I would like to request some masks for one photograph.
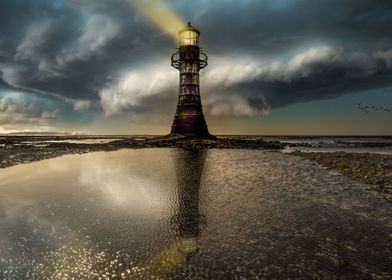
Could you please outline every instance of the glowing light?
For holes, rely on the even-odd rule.
[[[185,30],[180,33],[180,46],[187,45],[198,45],[198,36],[199,36],[197,32],[192,30]]]
[[[178,31],[186,25],[185,21],[176,13],[162,0],[127,0],[130,4],[148,19],[157,27],[161,30],[169,35],[176,40],[178,39]]]

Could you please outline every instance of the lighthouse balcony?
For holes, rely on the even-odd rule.
[[[181,65],[185,64],[189,64],[189,62],[198,64],[199,68],[200,69],[201,69],[205,68],[208,64],[208,56],[204,53],[200,52],[198,60],[197,58],[187,58],[181,57],[179,52],[175,52],[171,57],[171,66],[175,68],[180,70],[181,69]],[[188,72],[195,72],[193,68],[192,70]]]

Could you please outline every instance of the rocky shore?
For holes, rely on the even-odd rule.
[[[242,139],[220,138],[208,140],[200,139],[188,139],[181,137],[112,137],[90,137],[86,138],[80,137],[56,137],[52,136],[48,137],[38,136],[6,136],[0,138],[0,168],[8,167],[19,164],[32,162],[56,157],[68,154],[78,154],[101,151],[113,151],[121,149],[154,148],[171,148],[194,149],[210,148],[239,149],[271,149],[278,150],[285,146],[278,141],[266,141],[258,139]],[[102,143],[93,142],[100,139],[107,140]]]
[[[355,180],[366,184],[373,185],[376,190],[382,192],[387,200],[392,201],[392,156],[388,155],[364,153],[351,153],[339,152],[329,153],[313,152],[309,153],[299,152],[295,152],[290,154],[302,157],[316,162],[328,168],[334,169],[351,178]]]
[[[167,136],[162,137],[126,136],[68,136],[5,136],[0,138],[0,168],[47,159],[69,154],[78,154],[102,151],[113,151],[121,149],[156,148],[205,149],[209,148],[222,149],[266,149],[279,151],[289,144],[275,140],[269,141],[258,138],[228,137],[221,137],[214,139],[191,139]],[[317,152],[297,152],[290,153],[290,154],[314,161],[327,167],[338,171],[354,180],[371,185],[377,190],[383,193],[386,199],[392,201],[392,156],[379,154],[334,152],[325,153]]]

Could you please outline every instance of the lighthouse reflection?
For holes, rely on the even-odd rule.
[[[187,260],[188,260],[199,251],[197,239],[201,231],[206,225],[206,219],[200,212],[199,206],[200,196],[200,191],[203,174],[203,171],[208,150],[173,150],[173,155],[174,164],[177,180],[177,184],[178,206],[177,213],[172,217],[171,222],[172,227],[177,233],[179,241],[179,246],[178,248]]]
[[[206,225],[206,219],[202,214],[199,207],[200,197],[203,175],[203,171],[207,154],[207,150],[191,150],[173,149],[171,152],[176,177],[175,202],[175,210],[170,219],[170,226],[174,234],[174,240],[165,247],[157,252],[143,265],[143,273],[136,278],[141,279],[161,279],[173,273],[182,265],[186,263],[199,251],[198,238],[202,230]]]

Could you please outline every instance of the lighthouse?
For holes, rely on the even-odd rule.
[[[208,59],[207,55],[202,52],[199,46],[199,40],[200,32],[188,22],[187,26],[178,32],[178,47],[176,52],[171,56],[171,65],[175,68],[179,70],[179,90],[177,107],[171,130],[171,136],[181,135],[191,138],[216,138],[209,134],[207,126],[202,109],[200,93],[199,71],[208,65],[207,61]]]

